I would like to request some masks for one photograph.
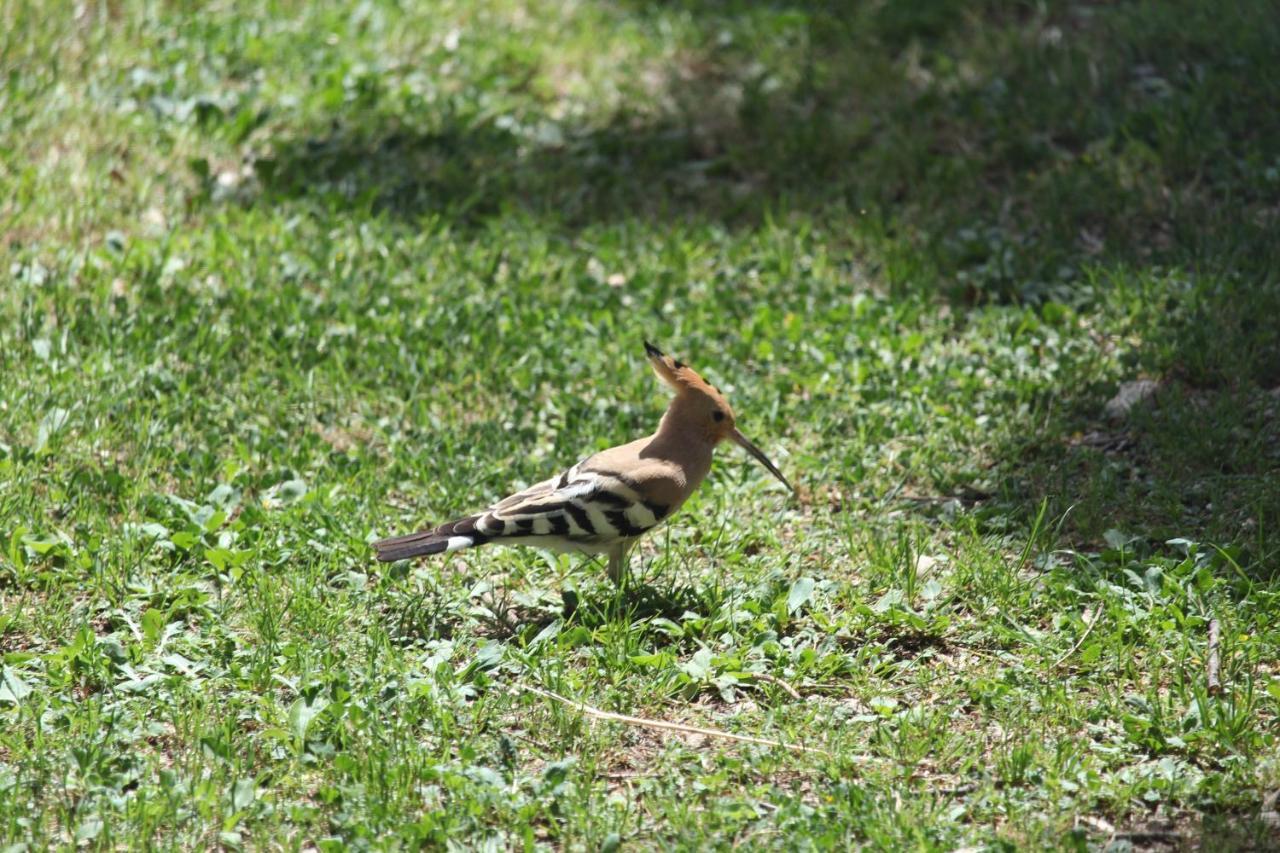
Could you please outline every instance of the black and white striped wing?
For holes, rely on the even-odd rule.
[[[575,466],[560,477],[537,484],[494,505],[476,519],[476,529],[494,541],[516,538],[528,544],[539,544],[536,539],[544,539],[547,546],[582,546],[590,549],[605,548],[621,540],[638,537],[661,522],[670,512],[670,507],[645,499],[637,485],[620,475],[583,470],[584,462]]]
[[[661,522],[670,512],[672,507],[644,499],[642,488],[624,475],[585,469],[590,460],[583,461],[558,478],[549,479],[502,500],[481,513],[456,520],[412,534],[380,540],[373,544],[379,560],[390,561],[448,552],[493,543],[521,544],[593,552],[605,551],[617,543],[638,537]]]

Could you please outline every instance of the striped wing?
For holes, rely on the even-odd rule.
[[[413,534],[385,539],[373,543],[379,560],[390,561],[431,554],[444,553],[490,543],[526,544],[557,549],[604,551],[619,542],[638,537],[661,522],[673,507],[645,498],[642,485],[621,474],[588,469],[592,459],[586,459],[557,478],[546,480],[500,501],[483,512]]]
[[[477,530],[495,540],[506,538],[531,539],[542,538],[562,540],[562,544],[604,547],[622,540],[640,536],[661,522],[671,512],[671,507],[645,498],[641,486],[622,475],[587,469],[590,459],[579,463],[559,477],[539,483],[492,506],[476,519]]]

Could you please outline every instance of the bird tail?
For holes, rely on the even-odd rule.
[[[421,556],[450,552],[486,544],[491,537],[481,532],[476,526],[481,516],[477,515],[460,519],[412,534],[375,541],[373,545],[378,561],[389,562]]]

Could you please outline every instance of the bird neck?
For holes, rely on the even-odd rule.
[[[701,422],[694,406],[677,397],[668,408],[661,420],[658,429],[651,437],[645,449],[645,454],[671,461],[679,465],[694,484],[702,479],[710,469],[711,460],[716,441]]]

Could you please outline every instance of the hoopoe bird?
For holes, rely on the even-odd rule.
[[[794,489],[770,459],[736,428],[735,413],[723,395],[687,365],[667,355],[646,341],[644,346],[654,371],[675,393],[654,434],[589,456],[561,474],[503,499],[482,512],[404,536],[383,539],[372,543],[378,559],[387,562],[493,544],[534,546],[552,550],[608,555],[608,574],[615,582],[622,581],[625,556],[630,546],[669,517],[689,498],[710,471],[714,448],[726,438],[738,444],[794,493]]]

